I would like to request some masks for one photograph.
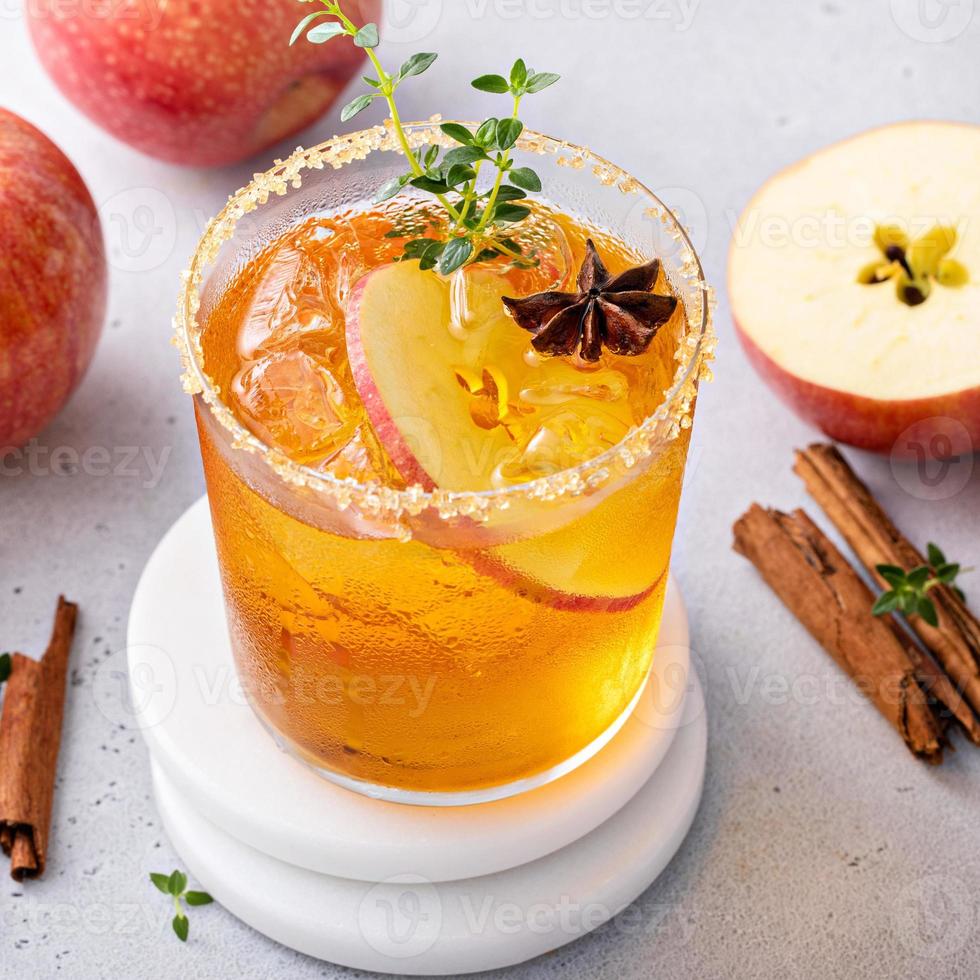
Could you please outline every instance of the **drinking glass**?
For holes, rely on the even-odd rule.
[[[469,493],[345,481],[293,461],[249,432],[229,409],[206,370],[202,335],[224,290],[259,251],[306,217],[366,206],[378,187],[404,170],[405,162],[389,129],[378,127],[295,152],[235,194],[208,227],[185,276],[176,323],[186,389],[193,394],[234,660],[253,710],[281,745],[327,778],[367,795],[409,803],[466,804],[503,797],[557,779],[600,749],[629,715],[649,674],[661,613],[698,384],[709,371],[711,297],[693,248],[678,220],[636,179],[584,148],[526,130],[515,151],[515,165],[531,165],[540,173],[550,206],[619,239],[644,260],[656,254],[686,312],[675,329],[672,373],[645,421],[600,455],[518,485]],[[419,418],[412,437],[428,441],[428,458],[439,451],[439,420]],[[407,126],[412,145],[447,142],[435,123]]]

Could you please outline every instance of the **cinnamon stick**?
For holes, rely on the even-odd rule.
[[[854,680],[901,736],[914,755],[936,765],[942,761],[944,742],[942,722],[935,713],[923,685],[928,683],[928,669],[923,670],[911,641],[903,637],[890,617],[873,617],[869,611],[874,600],[870,590],[838,550],[801,509],[790,515],[754,504],[734,525],[735,550],[751,560],[768,584],[821,645]]]
[[[17,881],[44,874],[58,752],[60,741],[68,660],[77,617],[77,606],[59,597],[51,639],[42,660],[35,660],[18,653],[13,655],[11,674],[6,686],[0,723],[0,847],[11,859],[11,875]]]
[[[898,565],[907,571],[926,563],[925,558],[901,533],[836,448],[826,444],[815,444],[797,453],[795,471],[803,480],[809,492],[821,507],[870,573],[882,586],[889,587],[876,570],[878,564]],[[929,592],[937,611],[939,625],[933,626],[917,615],[905,616],[909,625],[946,672],[959,695],[951,709],[971,741],[980,745],[980,624],[952,589],[942,584]]]

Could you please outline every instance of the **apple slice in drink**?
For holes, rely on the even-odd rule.
[[[471,395],[461,386],[455,371],[480,338],[459,339],[446,327],[450,322],[449,285],[434,274],[421,272],[416,262],[401,262],[381,267],[361,279],[352,292],[347,315],[347,348],[354,381],[379,440],[405,480],[431,491],[438,487],[459,492],[486,489],[486,473],[492,471],[495,460],[510,449],[511,441],[504,428],[479,429],[470,418]]]
[[[506,279],[475,270],[467,273],[482,278],[473,293],[480,307],[464,331],[452,325],[449,284],[433,273],[422,272],[414,261],[383,266],[364,277],[353,290],[347,316],[347,346],[355,384],[380,442],[404,479],[428,490],[477,491],[491,487],[491,475],[500,462],[514,457],[515,444],[505,424],[480,424],[487,412],[508,416],[508,395],[533,372],[524,360],[528,339],[504,313],[500,298],[507,290]],[[564,609],[610,610],[632,608],[654,590],[657,570],[635,560],[635,538],[615,532],[628,519],[616,511],[636,512],[622,491],[596,504],[571,524],[530,538],[462,552],[480,572],[494,577],[531,599]],[[601,410],[611,417],[620,416],[623,434],[629,426],[626,404]]]

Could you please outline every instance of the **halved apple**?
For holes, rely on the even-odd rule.
[[[496,462],[511,457],[515,448],[506,423],[522,410],[509,402],[507,378],[524,378],[530,370],[524,359],[528,339],[504,313],[500,298],[507,286],[499,277],[472,269],[482,308],[465,329],[452,324],[449,284],[433,273],[421,271],[414,261],[383,266],[364,277],[353,290],[347,314],[347,346],[355,383],[380,442],[405,480],[431,490],[477,491],[487,489]],[[655,590],[653,567],[637,560],[630,536],[616,533],[616,527],[626,527],[637,507],[622,492],[597,502],[572,523],[537,535],[487,547],[467,548],[460,552],[480,573],[491,576],[528,598],[560,609],[618,610],[632,608]]]
[[[786,403],[834,439],[875,451],[911,456],[920,444],[953,455],[980,450],[980,181],[980,127],[958,123],[912,122],[875,129],[825,149],[774,176],[749,202],[735,229],[729,257],[729,291],[736,328],[751,361]],[[932,254],[921,245],[942,231],[943,249]],[[946,267],[964,274],[945,275]]]

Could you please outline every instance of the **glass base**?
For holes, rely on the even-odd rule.
[[[407,805],[448,807],[473,805],[501,800],[533,790],[567,775],[600,752],[617,734],[635,710],[649,682],[649,672],[626,708],[616,720],[594,740],[566,760],[540,773],[515,781],[485,788],[455,792],[416,791],[373,783],[354,778],[317,764],[274,728],[250,700],[252,711],[280,749],[323,778],[344,788],[370,798]]]

